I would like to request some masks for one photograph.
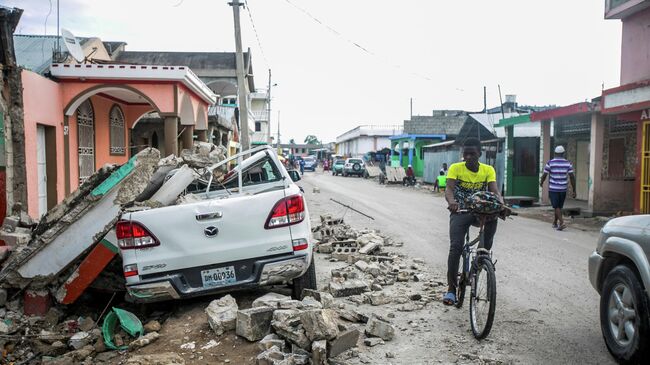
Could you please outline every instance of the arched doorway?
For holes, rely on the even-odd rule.
[[[76,115],[77,123],[78,151],[79,171],[79,183],[81,184],[95,172],[95,144],[94,111],[91,103],[89,99],[86,99],[77,109]]]

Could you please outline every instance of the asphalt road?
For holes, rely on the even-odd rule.
[[[469,320],[466,307],[460,310],[444,307],[441,302],[435,304],[429,315],[432,330],[402,342],[395,352],[406,362],[419,363],[418,359],[427,359],[421,363],[450,362],[462,352],[519,363],[561,364],[568,363],[614,363],[607,351],[601,335],[598,316],[598,295],[588,282],[587,257],[594,249],[598,233],[569,228],[563,232],[554,231],[548,223],[520,217],[504,222],[500,220],[493,250],[497,263],[497,311],[494,325],[488,340],[480,343],[474,340],[469,331]],[[358,227],[378,228],[405,243],[402,252],[412,257],[421,257],[438,277],[444,277],[448,250],[448,214],[444,199],[423,189],[379,185],[376,181],[352,177],[344,178],[321,172],[306,173],[300,183],[305,189],[312,218],[327,212],[345,216],[346,221]],[[330,198],[337,199],[371,216],[376,220],[371,220],[335,204]],[[321,193],[313,194],[313,187],[318,187]]]

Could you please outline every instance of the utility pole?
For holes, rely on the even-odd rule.
[[[236,52],[236,70],[238,90],[238,98],[240,125],[240,136],[241,152],[250,149],[250,140],[248,120],[248,98],[245,83],[245,75],[243,54],[241,40],[240,13],[240,7],[245,5],[237,0],[233,0],[232,2],[228,3],[233,9],[235,34]]]
[[[412,120],[413,116],[413,99],[411,96],[410,101],[410,120]]]
[[[271,68],[267,71],[269,72],[268,81],[267,103],[267,119],[268,135],[267,140],[270,145],[271,141],[271,89],[272,85],[271,78]]]
[[[280,138],[280,111],[278,111],[278,125],[277,138],[277,142],[276,146],[278,154],[281,154],[282,152]]]

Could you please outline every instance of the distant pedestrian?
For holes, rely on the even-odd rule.
[[[409,164],[407,169],[406,172],[406,177],[404,177],[403,181],[403,185],[407,186],[414,185],[415,185],[415,176],[414,171],[412,167],[413,166]]]
[[[438,175],[444,175],[446,176],[448,171],[448,167],[447,163],[443,163],[442,168],[440,170],[440,174]]]
[[[436,188],[438,192],[442,191],[444,192],[446,188],[446,183],[447,177],[443,170],[442,169],[439,173],[439,175],[435,183],[436,183]]]
[[[299,163],[301,175],[304,175],[304,169],[305,163],[304,159],[301,158],[299,161]]]
[[[572,197],[576,198],[576,184],[573,166],[569,161],[565,159],[565,150],[563,146],[557,146],[554,151],[554,158],[549,161],[545,166],[543,174],[541,178],[540,185],[542,188],[547,176],[549,176],[549,184],[548,189],[550,202],[554,210],[554,214],[553,229],[562,230],[566,228],[562,214],[562,210],[565,201],[568,188],[568,184],[570,179],[572,190]]]

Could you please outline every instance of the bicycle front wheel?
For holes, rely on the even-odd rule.
[[[476,264],[472,269],[473,282],[470,297],[470,321],[473,334],[478,339],[484,339],[490,332],[494,318],[496,302],[496,280],[494,267],[489,257],[479,257]]]

